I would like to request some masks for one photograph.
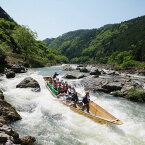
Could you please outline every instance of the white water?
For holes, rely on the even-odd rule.
[[[91,99],[97,102],[101,106],[107,110],[115,116],[124,122],[124,124],[120,126],[110,125],[102,125],[94,122],[84,117],[73,112],[68,108],[64,106],[55,100],[45,86],[42,76],[51,75],[56,71],[60,74],[66,73],[61,70],[61,66],[46,68],[38,69],[34,69],[25,74],[19,74],[16,78],[12,79],[4,79],[2,83],[0,84],[0,88],[5,88],[5,99],[14,106],[23,119],[11,125],[21,136],[30,135],[36,137],[37,141],[37,144],[48,145],[145,145],[145,105],[128,101],[122,98],[117,98],[107,95],[103,94],[91,93]],[[31,76],[38,81],[41,87],[41,92],[37,93],[30,90],[32,89],[20,89],[16,88],[17,84],[26,77]],[[74,84],[79,92],[84,93],[84,89],[80,82],[81,81],[73,81],[69,80],[68,83]]]

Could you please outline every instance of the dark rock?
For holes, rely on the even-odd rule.
[[[122,89],[123,85],[121,82],[109,82],[111,83],[107,83],[103,85],[102,84],[102,88],[106,90],[108,92],[110,92],[120,90]]]
[[[72,71],[74,69],[69,65],[64,65],[63,68],[63,70],[68,71]]]
[[[1,143],[5,144],[7,141],[9,137],[7,134],[0,132],[0,143]]]
[[[14,78],[15,76],[15,72],[10,70],[8,70],[5,74],[7,78]]]
[[[5,101],[4,100],[0,100],[0,116],[1,114],[0,119],[0,123],[4,124],[13,122],[21,119],[21,117],[20,116],[12,106],[13,105],[11,105]]]
[[[145,70],[140,70],[139,72],[138,70],[138,75],[145,76]]]
[[[101,71],[100,71],[96,68],[92,69],[91,68],[90,75],[94,75],[98,76],[101,75]]]
[[[69,72],[71,73],[67,73],[64,77],[64,78],[71,79],[79,79],[85,77],[85,75],[81,73],[75,72]]]
[[[76,70],[80,70],[80,67],[77,67]]]
[[[29,136],[27,136],[21,139],[21,144],[24,145],[34,145],[35,140],[36,141],[35,137]]]
[[[82,72],[86,73],[91,72],[85,67],[84,67],[80,69],[80,72]]]
[[[41,88],[40,90],[40,86],[38,82],[32,78],[31,77],[27,77],[29,78],[26,78],[17,85],[16,84],[16,88],[36,88],[31,91],[34,91],[36,89],[38,93],[39,91],[40,93]]]
[[[9,135],[8,139],[12,138],[12,140],[10,140],[14,142],[12,143],[20,143],[21,141],[19,137],[19,134],[12,130],[12,128],[7,126],[8,125],[2,125],[4,126],[0,127],[0,131],[4,133],[2,134],[6,134],[8,137]]]
[[[143,85],[141,81],[137,80],[133,80],[131,81],[133,86],[136,87],[142,87],[142,85]]]
[[[23,73],[27,72],[27,69],[22,65],[13,65],[11,68],[11,70],[15,72],[16,73]]]

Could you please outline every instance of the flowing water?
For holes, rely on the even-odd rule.
[[[104,94],[92,93],[90,98],[107,110],[115,116],[124,122],[124,124],[120,126],[110,125],[102,125],[80,115],[75,113],[65,106],[56,101],[47,89],[43,80],[43,76],[52,76],[56,70],[61,75],[67,72],[62,71],[62,66],[54,66],[52,67],[48,67],[37,69],[30,69],[27,73],[23,74],[19,74],[13,79],[9,79],[3,78],[3,81],[0,85],[1,88],[5,89],[5,99],[14,106],[23,119],[18,121],[11,125],[14,129],[16,131],[22,136],[30,135],[36,137],[37,141],[37,144],[46,145],[145,145],[145,108],[144,104],[135,103],[122,98],[116,98],[109,95]],[[38,81],[41,87],[41,92],[32,92],[31,89],[24,89],[16,88],[16,85],[26,77],[32,77]],[[68,80],[68,83],[74,85],[78,91],[84,94],[84,89],[79,80]]]

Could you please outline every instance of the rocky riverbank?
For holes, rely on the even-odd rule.
[[[0,90],[0,144],[11,145],[15,144],[28,145],[33,145],[36,140],[34,137],[30,136],[26,136],[22,138],[20,138],[18,133],[16,133],[10,126],[9,128],[9,124],[22,119],[21,116],[20,116],[12,105],[5,101],[5,97],[2,90]],[[4,72],[6,76],[6,78],[14,78],[17,72],[18,73],[23,73],[27,72],[27,69],[22,65],[16,65],[12,64],[14,65],[9,66],[9,68],[5,68],[5,70]],[[31,85],[38,83],[34,80],[31,79]],[[40,91],[40,87],[39,84],[37,84],[38,87],[36,89]],[[2,84],[2,80],[0,80],[1,82]],[[33,87],[35,90],[35,86]],[[34,83],[32,82],[34,81]]]
[[[81,75],[82,75],[86,78],[83,78],[82,83],[84,86],[85,90],[90,90],[99,92],[103,92],[111,94],[114,96],[119,97],[123,97],[132,101],[139,102],[145,102],[145,78],[134,77],[134,74],[139,75],[145,76],[145,70],[143,69],[138,69],[118,70],[111,70],[111,67],[107,66],[88,66],[80,65],[75,68],[75,70],[78,72],[75,72],[71,65],[67,65],[64,70],[70,70],[74,72],[68,72],[65,76],[65,78],[69,78],[69,77],[71,73],[71,79],[74,78],[78,79],[80,77],[75,77]]]
[[[9,128],[9,124],[19,120],[21,119],[21,117],[17,112],[13,106],[7,102],[6,102],[4,98],[5,98],[2,91],[0,89],[0,144],[11,145],[17,144],[24,145],[33,145],[35,141],[35,138],[30,136],[27,136],[23,138],[20,138],[18,133],[16,133],[10,126]]]

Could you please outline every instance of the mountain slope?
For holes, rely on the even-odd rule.
[[[2,73],[3,68],[15,63],[20,63],[25,64],[30,67],[38,67],[46,65],[44,64],[67,62],[67,58],[66,57],[61,55],[59,51],[53,50],[47,47],[44,42],[36,40],[37,34],[29,29],[28,27],[18,25],[0,6],[0,68],[2,68],[1,71]],[[8,60],[11,60],[11,62],[8,62]]]
[[[1,6],[0,8],[0,19],[3,19],[11,22],[15,22],[14,21],[2,8]]]
[[[74,62],[86,62],[90,61],[92,62],[111,63],[115,63],[116,59],[115,56],[122,57],[119,55],[125,55],[126,57],[129,56],[128,58],[123,58],[122,62],[119,63],[122,64],[124,60],[125,59],[136,61],[145,61],[145,16],[143,16],[127,21],[123,22],[119,24],[114,24],[106,25],[98,29],[86,30],[80,30],[69,32],[57,38],[47,45],[51,48],[55,49],[60,50],[62,54],[66,56]]]

